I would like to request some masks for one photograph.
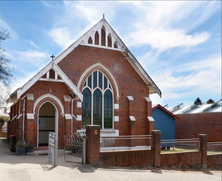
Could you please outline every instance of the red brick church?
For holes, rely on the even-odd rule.
[[[152,116],[151,100],[148,95],[156,93],[161,96],[161,92],[157,86],[106,20],[103,18],[94,26],[47,65],[24,85],[11,94],[8,102],[12,103],[10,115],[10,120],[8,123],[8,136],[14,134],[17,136],[17,141],[24,139],[29,142],[34,149],[48,144],[48,132],[55,132],[58,139],[58,144],[59,148],[64,148],[64,135],[70,133],[85,132],[86,125],[100,125],[101,129],[101,136],[138,135],[143,135],[150,134],[154,128],[154,124]]]

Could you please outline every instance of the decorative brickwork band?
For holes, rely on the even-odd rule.
[[[161,154],[160,156],[161,150],[161,131],[159,130],[152,130],[151,132],[153,139],[152,137],[153,141],[152,147],[153,151],[154,165],[156,167],[160,167],[161,162],[160,158],[161,160]]]
[[[200,146],[199,150],[201,153],[201,162],[202,168],[206,168],[207,166],[207,135],[205,134],[199,134],[198,136],[200,139]]]
[[[86,128],[86,163],[92,165],[98,165],[100,161],[99,159],[100,157],[100,126],[98,125],[87,125]]]

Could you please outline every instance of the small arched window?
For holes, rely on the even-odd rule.
[[[106,76],[100,71],[96,70],[86,78],[83,88],[83,94],[82,115],[82,128],[85,128],[87,124],[88,125],[99,125],[103,129],[107,129],[113,128],[113,91],[112,86],[110,82]]]

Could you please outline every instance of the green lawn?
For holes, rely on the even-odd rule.
[[[197,150],[193,149],[187,149],[179,148],[175,148],[175,150],[172,149],[174,148],[170,148],[170,150],[161,150],[161,154],[170,153],[175,153],[184,152],[188,152],[199,151],[196,149]]]
[[[193,149],[187,149],[179,148],[175,148],[175,150],[172,149],[174,148],[170,148],[170,150],[161,150],[161,154],[170,153],[175,153],[186,152],[190,152],[199,151],[196,149],[197,150]],[[207,155],[216,154],[222,154],[222,151],[207,151]]]
[[[207,151],[207,155],[218,154],[222,154],[222,151]]]

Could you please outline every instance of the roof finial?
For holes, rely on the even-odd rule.
[[[103,14],[103,19],[105,19],[105,14]]]
[[[52,58],[52,62],[54,60],[55,56],[53,55],[49,56]]]

